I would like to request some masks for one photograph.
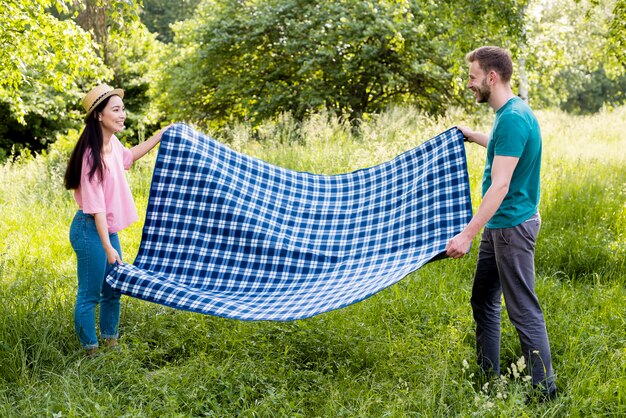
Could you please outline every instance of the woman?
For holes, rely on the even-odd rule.
[[[122,255],[118,233],[139,218],[124,172],[129,169],[132,163],[143,156],[160,142],[163,129],[144,142],[130,149],[125,148],[114,134],[123,130],[126,117],[123,101],[124,91],[103,84],[96,87],[86,94],[82,102],[86,111],[85,126],[71,155],[64,178],[65,188],[74,190],[74,196],[79,208],[70,227],[70,240],[77,257],[78,288],[75,309],[75,330],[82,345],[89,355],[93,355],[98,349],[95,321],[95,307],[100,303],[100,334],[106,346],[111,347],[117,345],[120,310],[120,293],[109,286],[105,278],[115,263],[122,264]]]

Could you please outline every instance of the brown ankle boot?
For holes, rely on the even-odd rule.
[[[107,338],[109,339],[105,339],[104,343],[107,348],[115,348],[117,345],[117,339],[113,338]]]

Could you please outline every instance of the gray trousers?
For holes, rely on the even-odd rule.
[[[533,385],[547,392],[554,390],[554,377],[552,368],[550,348],[543,313],[534,290],[535,279],[534,260],[535,243],[540,227],[541,221],[538,213],[517,227],[496,229],[485,228],[482,236],[472,292],[471,303],[476,324],[476,345],[478,362],[485,372],[500,374],[500,330],[502,299],[503,293],[508,314],[519,335],[523,355],[531,372]]]

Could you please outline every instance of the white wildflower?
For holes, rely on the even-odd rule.
[[[512,373],[514,378],[517,379],[521,376],[520,375],[518,371],[518,369],[515,363],[512,363],[511,365]]]

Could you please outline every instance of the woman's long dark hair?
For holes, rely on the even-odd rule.
[[[102,157],[103,138],[102,129],[98,120],[98,115],[104,108],[110,99],[110,96],[95,108],[85,119],[85,126],[73,150],[68,163],[64,178],[64,187],[69,190],[79,188],[82,172],[82,165],[85,154],[89,151],[92,157],[91,162],[91,168],[89,174],[90,182],[96,174],[98,179],[102,180],[105,168],[105,163]]]

